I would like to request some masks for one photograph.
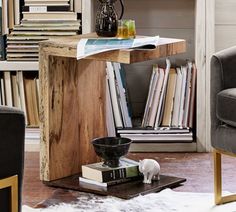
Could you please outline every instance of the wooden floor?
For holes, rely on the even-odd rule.
[[[179,191],[202,192],[213,192],[213,166],[212,155],[209,153],[139,153],[135,154],[133,153],[128,155],[129,157],[137,160],[145,158],[154,158],[160,163],[161,167],[161,174],[169,175],[186,178],[188,180],[183,185],[174,189],[174,190]],[[26,153],[25,162],[25,169],[23,191],[23,203],[30,206],[34,206],[38,203],[44,200],[56,197],[58,199],[64,202],[67,197],[64,190],[52,188],[46,186],[40,182],[39,177],[39,153]],[[236,162],[236,158],[226,157],[226,155],[223,159],[223,183],[224,185],[223,189],[232,192],[236,192],[236,179],[235,181],[236,168],[235,164]]]

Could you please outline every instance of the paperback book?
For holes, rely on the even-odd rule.
[[[125,158],[121,158],[120,161],[120,166],[116,168],[112,168],[107,166],[104,166],[102,162],[92,164],[84,165],[82,167],[82,177],[85,178],[99,182],[104,183],[116,180],[124,179],[138,176],[139,174],[138,166],[138,162]]]

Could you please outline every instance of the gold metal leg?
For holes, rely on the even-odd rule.
[[[11,187],[11,212],[18,212],[18,176],[16,175],[6,178],[2,179],[0,179],[0,189],[7,188],[7,187]]]
[[[236,196],[235,194],[222,197],[222,179],[221,162],[221,154],[228,154],[215,149],[213,150],[214,160],[214,186],[215,200],[215,204],[217,205],[234,201],[236,201]],[[233,155],[231,154],[230,154],[231,156]],[[235,156],[234,154],[233,156]]]
[[[222,178],[221,173],[222,175],[221,170],[221,154],[214,149],[213,153],[214,155],[214,186],[215,200],[215,204],[219,205],[221,201],[222,191]]]

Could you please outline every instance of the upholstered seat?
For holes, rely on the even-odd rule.
[[[214,54],[211,60],[211,92],[210,90],[211,98],[211,143],[214,149],[214,164],[215,198],[215,203],[220,204],[236,200],[236,195],[222,196],[222,187],[221,164],[221,154],[225,154],[233,156],[236,156],[236,45],[235,47],[229,48]]]

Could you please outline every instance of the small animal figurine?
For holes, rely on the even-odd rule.
[[[156,160],[150,159],[139,160],[139,170],[144,176],[144,178],[143,183],[150,184],[152,183],[152,180],[160,180],[159,174],[160,172],[160,167],[159,163]]]

